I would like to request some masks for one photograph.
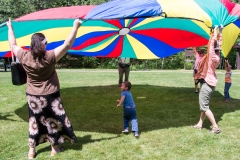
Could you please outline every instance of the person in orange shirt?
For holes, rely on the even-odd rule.
[[[222,32],[223,28],[222,24],[219,30],[219,34],[217,34],[218,26],[215,27],[212,35],[209,41],[208,49],[208,53],[205,58],[203,57],[198,67],[199,71],[198,74],[202,74],[203,75],[201,81],[200,79],[201,86],[199,96],[200,114],[200,118],[197,124],[190,126],[197,129],[202,129],[202,126],[204,121],[206,117],[209,119],[212,124],[212,129],[211,127],[210,132],[218,134],[222,131],[220,129],[211,110],[209,105],[212,92],[214,91],[218,80],[216,74],[216,70],[220,64],[220,53],[222,41]],[[198,79],[196,74],[196,79]],[[203,64],[202,66],[201,68],[201,64]]]
[[[229,64],[228,60],[225,60],[225,67],[226,71],[225,76],[225,80],[224,95],[224,99],[225,101],[229,101],[230,99],[229,90],[231,86],[232,83],[231,78],[232,73],[231,69],[231,65]]]

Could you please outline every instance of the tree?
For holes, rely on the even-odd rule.
[[[13,19],[17,18],[24,15],[29,14],[29,13],[45,9],[52,8],[67,6],[86,5],[97,5],[108,1],[110,0],[1,0],[0,3],[0,24],[7,21],[10,16]]]
[[[0,23],[6,22],[10,16],[13,20],[14,19],[18,17],[29,13],[35,11],[35,9],[33,5],[31,4],[29,0],[28,1],[20,0],[1,0],[0,3]]]
[[[235,3],[240,3],[240,0],[230,0]]]

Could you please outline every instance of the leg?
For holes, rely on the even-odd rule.
[[[136,109],[131,109],[130,113],[131,111],[131,118],[130,116],[132,127],[132,132],[138,132],[138,121],[136,115]]]
[[[125,81],[128,81],[129,77],[130,69],[130,67],[126,67],[124,68],[125,70]]]
[[[62,151],[59,147],[58,145],[53,145],[55,146],[51,145],[51,152],[50,156],[53,156]]]
[[[198,86],[195,82],[195,81],[194,79],[195,89],[195,93],[196,93],[200,92],[198,90]]]
[[[211,110],[210,109],[205,112],[205,113],[208,118],[212,124],[213,128],[218,128],[218,126],[216,122],[213,114]]]
[[[206,116],[205,112],[201,112],[200,114],[200,118],[198,123],[194,126],[196,126],[197,129],[197,126],[200,130],[201,129]]]
[[[124,109],[124,114],[123,118],[124,124],[124,129],[129,129],[129,121],[128,110],[126,109]]]
[[[209,104],[212,92],[213,92],[215,88],[214,87],[210,87],[207,83],[204,83],[202,86],[199,98],[201,98],[200,101],[200,107],[201,111],[205,112],[205,114],[208,118],[212,124],[213,128],[212,128],[211,132],[218,133],[220,133],[221,132],[215,120],[214,116],[212,112],[209,108]]]
[[[229,83],[228,93],[228,97],[229,101],[231,98],[229,93],[229,89],[230,89],[232,83]]]
[[[138,132],[138,120],[136,118],[131,120],[132,127],[132,131],[137,132]]]
[[[118,69],[119,73],[119,84],[118,82],[119,86],[120,87],[123,81],[123,78],[124,68],[121,68],[119,65]]]
[[[229,90],[231,86],[231,83],[229,83],[225,82],[224,95],[225,100],[230,100]]]
[[[195,126],[197,126],[194,128],[202,128],[202,126],[206,116],[206,111],[209,110],[209,104],[210,98],[212,91],[213,91],[211,87],[210,87],[205,83],[204,82],[201,86],[199,96],[199,102],[201,114],[200,113],[200,118],[198,122]]]
[[[36,152],[35,148],[36,146],[35,140],[34,140],[30,138],[29,137],[28,143],[29,141],[29,146],[28,159],[34,159]]]
[[[37,145],[42,143],[49,142],[52,146],[51,155],[57,154],[55,153],[59,152],[58,148],[58,144],[64,143],[65,142],[65,138],[69,140],[73,143],[74,142],[76,142],[76,137],[74,133],[73,129],[64,109],[64,107],[62,101],[60,97],[60,93],[59,91],[52,94],[41,96],[36,96],[27,94],[29,113],[29,146],[32,148]],[[37,101],[40,103],[33,103]],[[31,104],[37,104],[33,106]],[[41,108],[41,110],[38,109]],[[59,138],[62,137],[64,138]],[[53,154],[52,153],[54,150]]]
[[[36,151],[35,147],[36,149],[36,142],[38,138],[37,138],[39,135],[38,130],[35,135],[35,132],[34,132],[36,128],[35,127],[35,123],[38,124],[36,120],[34,112],[32,111],[29,104],[28,105],[29,121],[29,133],[28,144],[29,146],[28,159],[34,159],[35,157]]]
[[[225,101],[227,98],[227,94],[228,90],[227,87],[227,83],[225,81],[224,92],[224,97]]]
[[[31,148],[30,146],[28,154],[28,159],[34,159],[35,157],[36,152],[35,148]]]
[[[199,92],[198,87],[198,85],[196,83],[197,80],[194,79],[196,72],[195,74],[195,70],[193,70],[193,76],[195,88],[195,93],[198,93]]]
[[[129,110],[131,110],[131,112],[130,116],[132,127],[132,132],[133,132],[135,137],[138,138],[139,137],[138,128],[138,121],[136,115],[136,109],[134,108]]]
[[[28,159],[34,159],[36,154],[36,148],[35,150],[36,146],[36,140],[32,138],[29,137],[32,135],[29,134],[28,144],[29,146]],[[29,122],[30,124],[30,121]]]

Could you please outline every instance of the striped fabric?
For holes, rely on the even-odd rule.
[[[177,53],[189,47],[207,45],[210,35],[210,29],[217,25],[223,24],[225,27],[223,31],[223,40],[222,51],[225,57],[226,57],[234,44],[240,31],[239,27],[240,5],[230,2],[230,0],[114,0],[97,6],[81,6],[63,7],[44,10],[36,12],[20,17],[13,21],[13,25],[18,45],[24,48],[29,48],[31,35],[36,32],[41,32],[46,35],[48,42],[47,49],[50,50],[62,44],[71,30],[72,25],[75,18],[82,18],[86,20],[80,28],[73,46],[69,51],[70,54],[101,57],[126,57],[142,59],[150,59],[167,57]],[[3,24],[0,28],[0,57],[6,57],[11,56],[9,49],[7,38],[7,27]]]

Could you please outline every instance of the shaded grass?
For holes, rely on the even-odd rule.
[[[73,70],[63,69],[58,71],[61,87],[61,94],[65,109],[73,126],[78,139],[77,143],[72,145],[67,143],[63,145],[65,151],[54,157],[49,158],[50,150],[49,144],[42,144],[37,147],[38,154],[36,159],[238,159],[240,155],[240,143],[239,138],[240,124],[239,126],[240,114],[239,110],[240,106],[239,95],[240,84],[237,83],[240,77],[240,71],[233,71],[233,84],[230,90],[230,95],[235,99],[227,103],[223,103],[224,71],[218,71],[219,84],[212,96],[210,107],[213,112],[218,123],[222,130],[222,134],[216,135],[207,132],[211,124],[208,120],[205,121],[203,130],[199,131],[188,127],[197,122],[199,117],[198,95],[194,93],[192,75],[192,71],[138,71],[130,73],[130,80],[133,85],[131,90],[134,97],[137,108],[137,114],[139,123],[140,139],[135,139],[132,134],[126,135],[120,134],[123,125],[122,118],[122,109],[116,107],[116,101],[120,96],[120,91],[117,86],[118,74],[116,70]],[[0,114],[0,124],[1,130],[0,137],[1,141],[0,146],[0,159],[25,159],[28,151],[27,141],[28,133],[28,114],[25,95],[25,86],[12,86],[10,79],[10,72],[0,72],[0,87],[1,85],[0,98],[1,105]]]

